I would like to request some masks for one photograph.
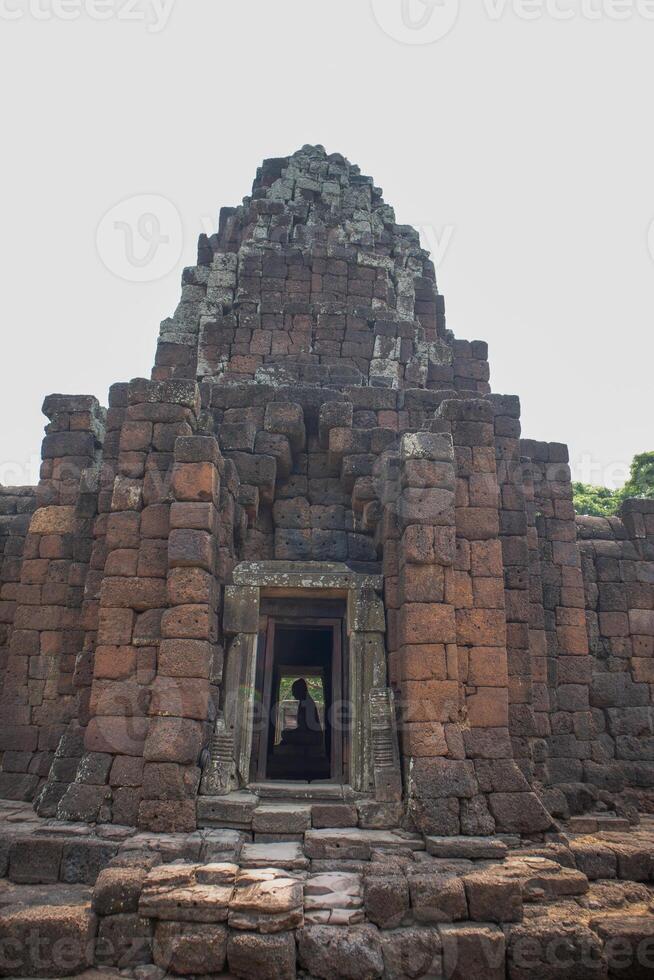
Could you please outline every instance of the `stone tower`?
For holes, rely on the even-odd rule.
[[[438,835],[538,834],[598,802],[628,809],[651,803],[654,774],[652,699],[654,652],[654,505],[631,500],[620,519],[575,518],[566,446],[521,440],[519,398],[491,393],[486,343],[456,339],[447,328],[433,265],[413,229],[397,224],[378,187],[340,155],[307,145],[288,158],[265,160],[243,205],[221,210],[218,234],[200,239],[197,264],[184,270],[180,306],[161,327],[152,379],[115,384],[105,411],[93,397],[50,395],[44,403],[47,425],[39,487],[0,490],[1,798],[35,801],[38,814],[160,831],[193,831],[198,825],[249,829],[260,801],[271,799],[349,809],[361,827],[401,827]],[[291,694],[305,680],[306,699]]]

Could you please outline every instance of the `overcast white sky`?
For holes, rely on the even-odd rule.
[[[525,436],[569,442],[576,475],[589,481],[620,484],[633,453],[654,449],[651,384],[654,364],[654,263],[647,239],[654,216],[654,141],[652,123],[654,1],[643,0],[505,0],[434,0],[244,0],[0,0],[0,78],[3,94],[0,250],[4,282],[1,290],[0,483],[34,482],[43,424],[40,407],[47,392],[93,393],[105,404],[110,383],[150,374],[159,321],[175,309],[182,266],[194,263],[197,234],[216,222],[219,207],[241,201],[263,156],[286,155],[308,141],[342,153],[375,177],[401,222],[420,226],[425,247],[436,250],[439,286],[446,298],[449,325],[459,337],[489,341],[493,390],[521,395]],[[125,254],[131,225],[140,213],[154,213],[159,226],[147,222],[133,232],[131,265]]]

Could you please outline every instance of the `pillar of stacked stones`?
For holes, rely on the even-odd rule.
[[[40,484],[33,490],[0,489],[0,797],[33,801],[43,816],[191,833],[202,813],[222,814],[228,827],[257,790],[255,717],[269,622],[301,606],[303,617],[342,621],[343,685],[352,704],[337,781],[373,826],[396,826],[444,835],[540,834],[557,819],[602,805],[630,813],[654,802],[652,686],[654,673],[654,513],[649,502],[631,501],[613,521],[575,517],[566,447],[521,439],[519,398],[491,393],[485,343],[457,340],[448,328],[433,266],[413,229],[399,224],[376,184],[340,155],[306,146],[288,158],[265,160],[244,203],[221,211],[216,234],[200,238],[197,263],[183,271],[181,304],[161,326],[152,377],[114,385],[106,412],[92,397],[52,395],[44,403],[47,425]]]

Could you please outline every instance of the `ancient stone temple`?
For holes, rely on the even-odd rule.
[[[60,884],[61,900],[1,899],[0,938],[20,939],[37,920],[48,936],[65,934],[81,951],[70,967],[0,966],[1,976],[65,976],[99,963],[144,978],[220,974],[226,963],[235,976],[394,977],[607,977],[609,939],[626,936],[638,949],[654,932],[648,909],[654,861],[648,814],[654,811],[654,501],[630,500],[614,520],[575,516],[566,446],[522,439],[518,396],[492,393],[486,343],[456,339],[447,325],[433,265],[412,228],[398,224],[379,187],[341,156],[307,145],[288,158],[265,160],[243,205],[221,210],[217,234],[199,240],[197,264],[184,270],[180,305],[162,325],[151,379],[114,384],[106,410],[91,396],[49,395],[40,485],[0,490],[0,809],[0,868],[14,889]],[[573,952],[574,972],[563,972],[545,956],[546,944],[563,936]],[[524,939],[538,945],[532,972],[517,964]],[[113,954],[88,953],[90,939],[103,940]],[[622,917],[598,915],[604,904],[623,909]],[[578,972],[589,947],[594,972]]]

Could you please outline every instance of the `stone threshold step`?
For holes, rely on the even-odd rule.
[[[350,787],[334,783],[326,783],[283,782],[250,783],[249,790],[261,799],[272,799],[288,801],[353,800],[354,794]]]
[[[323,799],[290,799],[286,796],[263,799],[258,795],[247,791],[240,791],[223,796],[200,796],[197,801],[198,827],[203,828],[228,828],[268,835],[288,835],[287,839],[292,840],[309,829],[336,828],[388,829],[397,828],[402,820],[402,804],[387,804],[364,798],[347,800],[337,797],[330,797]]]

